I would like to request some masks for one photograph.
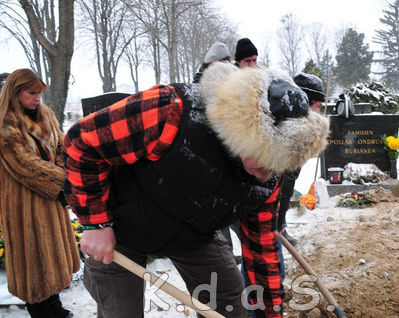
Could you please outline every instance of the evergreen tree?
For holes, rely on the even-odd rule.
[[[347,87],[352,84],[369,80],[369,76],[371,65],[373,58],[373,52],[369,52],[369,45],[364,43],[364,33],[358,33],[350,27],[345,34],[338,48],[336,58],[337,63],[334,72],[337,83],[342,86]]]
[[[386,26],[386,29],[375,30],[377,34],[374,41],[374,42],[381,45],[381,52],[382,57],[375,61],[380,63],[383,67],[382,76],[382,81],[389,87],[396,91],[399,91],[399,0],[393,0],[387,3],[388,9],[383,11],[385,16],[379,21]]]
[[[349,93],[350,97],[354,103],[370,103],[373,111],[378,111],[387,114],[393,114],[399,110],[399,95],[397,95],[390,90],[385,87],[382,83],[376,81],[372,81],[367,83],[359,83],[345,92]]]
[[[305,68],[304,66],[303,72],[308,74],[312,74],[320,78],[321,78],[321,70],[318,68],[312,58],[305,63]]]
[[[305,66],[303,70],[304,73],[312,74],[318,77],[322,80],[323,87],[325,91],[326,92],[327,92],[328,78],[328,72],[329,70],[332,66],[328,69],[327,70],[327,75],[323,77],[323,73],[320,67],[316,65],[312,58],[305,63]],[[330,84],[330,91],[332,91],[331,82]],[[322,59],[321,64],[322,66],[323,60],[323,59]]]
[[[322,79],[325,90],[327,90],[328,77],[329,77],[330,70],[332,71],[334,67],[333,57],[327,49],[322,56],[322,58],[320,62],[319,68],[321,72],[321,79]],[[333,77],[331,78],[330,87],[330,92],[334,91],[336,85],[335,85]]]

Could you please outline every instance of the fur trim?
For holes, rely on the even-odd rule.
[[[17,117],[11,112],[5,116],[4,124],[0,133],[0,163],[16,180],[30,189],[48,199],[56,199],[60,191],[63,187],[65,176],[65,172],[62,163],[62,148],[60,143],[63,137],[58,127],[58,123],[51,111],[47,116],[51,116],[51,132],[49,136],[44,136],[42,128],[39,123],[34,123],[26,116],[26,121],[28,132],[38,138],[42,146],[47,153],[51,161],[49,162],[42,159],[34,139],[28,136],[28,140],[23,136],[19,127]],[[61,166],[56,166],[57,162]]]
[[[270,105],[268,101],[268,89],[273,79],[283,79],[294,83],[288,75],[280,71],[263,68],[251,68],[239,69],[228,63],[215,63],[205,70],[201,83],[201,90],[207,109],[207,116],[211,126],[234,156],[254,158],[266,168],[278,172],[286,170],[294,170],[300,167],[310,158],[318,155],[327,145],[327,138],[329,130],[329,123],[328,119],[310,110],[307,116],[296,118],[289,118],[277,124],[270,110]]]

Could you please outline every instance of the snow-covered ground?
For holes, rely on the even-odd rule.
[[[194,310],[184,306],[178,301],[158,288],[147,283],[146,288],[145,318],[182,317],[192,318],[196,317]],[[96,317],[96,304],[84,287],[82,281],[82,270],[74,276],[74,280],[69,288],[63,291],[60,296],[65,308],[73,312],[75,317],[82,318],[87,318]],[[3,270],[0,274],[0,318],[26,318],[30,317],[26,309],[21,308],[24,303],[17,298],[9,294],[7,290],[6,274]],[[171,284],[187,293],[184,283],[174,266],[168,258],[156,259],[147,265],[147,269],[159,276]],[[234,253],[239,256],[241,252],[240,245],[235,233],[231,230],[231,234],[234,245]],[[150,297],[154,300],[162,299],[163,302],[154,303],[150,302],[149,295],[155,293],[157,297]],[[7,304],[15,304],[10,306]]]
[[[312,211],[306,210],[305,214],[299,215],[296,208],[290,209],[287,214],[288,232],[297,238],[305,237],[317,228],[318,231],[322,231],[323,227],[327,227],[330,219],[340,220],[344,222],[349,222],[356,221],[354,214],[347,213],[347,209],[338,208],[334,207],[339,197],[334,197],[329,199],[324,208],[317,207]],[[74,281],[69,288],[61,293],[61,298],[64,306],[75,314],[75,317],[84,318],[96,317],[96,307],[94,301],[83,286],[81,279],[82,274],[78,273]],[[163,310],[147,300],[145,318],[183,317],[197,317],[192,309],[185,308],[176,300],[159,290],[156,294],[166,302],[170,307]],[[5,273],[1,272],[0,277],[0,318],[6,317],[21,318],[29,317],[26,310],[17,306],[24,304],[8,293],[6,284]],[[185,290],[185,285],[171,262],[167,259],[158,259],[146,266],[149,270],[157,274],[163,273],[167,275],[167,281],[179,288]],[[314,178],[316,163],[316,159],[310,159],[302,169],[295,187],[299,192],[303,193],[307,192]],[[232,234],[234,249],[234,254],[238,255],[241,253],[238,240],[233,231]],[[283,249],[284,255],[289,264],[292,264],[292,258],[285,249]],[[155,291],[154,287],[151,288],[147,283],[146,296]],[[370,208],[366,212],[370,214],[377,213],[376,209]],[[9,306],[1,306],[3,304],[16,304]]]

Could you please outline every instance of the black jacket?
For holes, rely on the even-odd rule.
[[[161,255],[191,249],[208,240],[214,232],[239,219],[244,213],[257,212],[270,195],[277,181],[276,177],[266,184],[260,183],[244,171],[240,161],[231,157],[213,131],[208,127],[205,115],[205,109],[197,91],[197,85],[174,84],[183,102],[183,115],[178,134],[168,152],[158,161],[141,160],[135,164],[116,168],[114,175],[113,196],[115,205],[113,212],[114,227],[118,248],[126,252],[130,250]]]

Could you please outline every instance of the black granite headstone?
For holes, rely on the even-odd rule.
[[[81,99],[82,106],[83,112],[83,116],[86,116],[91,113],[97,111],[101,109],[109,106],[117,102],[122,99],[127,97],[131,95],[130,94],[122,93],[105,93],[107,94],[100,95],[93,97]]]
[[[321,156],[321,177],[327,180],[328,173],[327,172],[329,167],[339,167],[343,168],[348,162],[359,163],[374,163],[381,171],[389,171],[390,167],[390,163],[381,138],[382,134],[392,135],[398,132],[399,124],[399,115],[356,115],[348,119],[333,114],[330,118],[330,132],[328,140],[328,146]]]

